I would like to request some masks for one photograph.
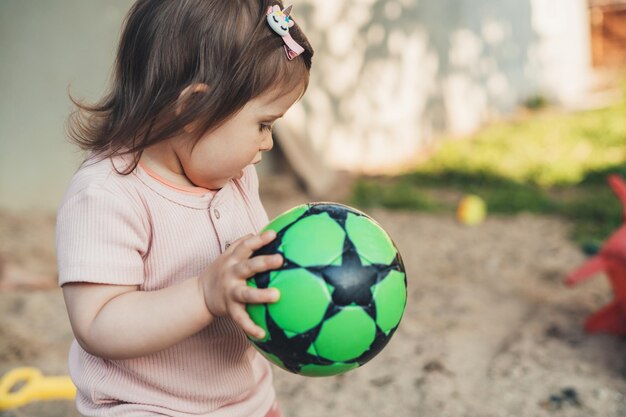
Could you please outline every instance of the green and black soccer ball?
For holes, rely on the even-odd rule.
[[[265,339],[251,339],[262,354],[277,365],[291,372],[308,376],[325,376],[339,374],[361,366],[380,352],[388,342],[398,326],[405,308],[407,295],[405,270],[398,250],[386,232],[366,214],[344,205],[333,203],[311,203],[295,207],[276,218],[264,229],[278,232],[275,240],[253,254],[260,255],[279,253],[284,256],[284,264],[280,269],[258,274],[248,280],[248,285],[260,288],[277,288],[281,295],[278,302],[271,304],[249,304],[247,310],[254,322],[266,331]]]

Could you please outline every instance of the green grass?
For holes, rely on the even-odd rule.
[[[617,172],[626,178],[626,103],[619,103],[605,109],[571,114],[557,113],[551,110],[534,113],[520,121],[495,124],[486,128],[470,139],[447,139],[427,161],[405,174],[393,177],[364,178],[358,181],[353,191],[352,203],[361,207],[381,206],[389,208],[448,213],[453,213],[460,195],[470,193],[480,195],[486,202],[490,213],[509,215],[524,212],[562,216],[573,223],[573,239],[582,244],[602,242],[621,222],[621,205],[606,183],[606,175]]]

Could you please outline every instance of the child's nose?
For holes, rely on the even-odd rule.
[[[273,138],[271,134],[268,134],[261,144],[261,146],[260,150],[263,151],[268,151],[272,149],[273,147]]]

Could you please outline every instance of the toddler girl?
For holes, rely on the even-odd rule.
[[[108,95],[95,105],[80,104],[69,120],[69,134],[89,155],[72,180],[57,215],[57,249],[59,277],[75,339],[69,354],[70,373],[78,389],[77,408],[84,416],[180,416],[245,417],[279,416],[269,363],[249,344],[244,333],[261,338],[264,331],[254,324],[245,311],[245,304],[275,302],[279,296],[273,289],[256,289],[246,286],[246,277],[281,266],[281,255],[252,257],[252,252],[275,238],[274,232],[257,233],[269,221],[258,196],[258,181],[254,165],[272,148],[271,126],[301,97],[307,86],[313,52],[306,38],[278,0],[138,0],[126,18],[119,45],[112,84]]]

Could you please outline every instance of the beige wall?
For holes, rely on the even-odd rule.
[[[69,85],[76,96],[91,99],[99,97],[104,88],[112,63],[121,20],[131,2],[127,0],[0,0],[0,208],[53,210],[57,207],[69,179],[80,161],[80,153],[64,138],[64,121],[71,108],[67,92]]]
[[[301,130],[304,141],[311,141],[329,165],[358,172],[395,169],[413,161],[423,147],[444,133],[467,135],[491,119],[510,115],[524,100],[541,95],[563,106],[569,106],[584,98],[589,77],[590,59],[586,0],[336,0],[329,2],[314,0],[300,0],[293,9],[293,18],[306,28],[316,53],[310,89],[299,107],[290,114],[287,122],[293,131]]]

